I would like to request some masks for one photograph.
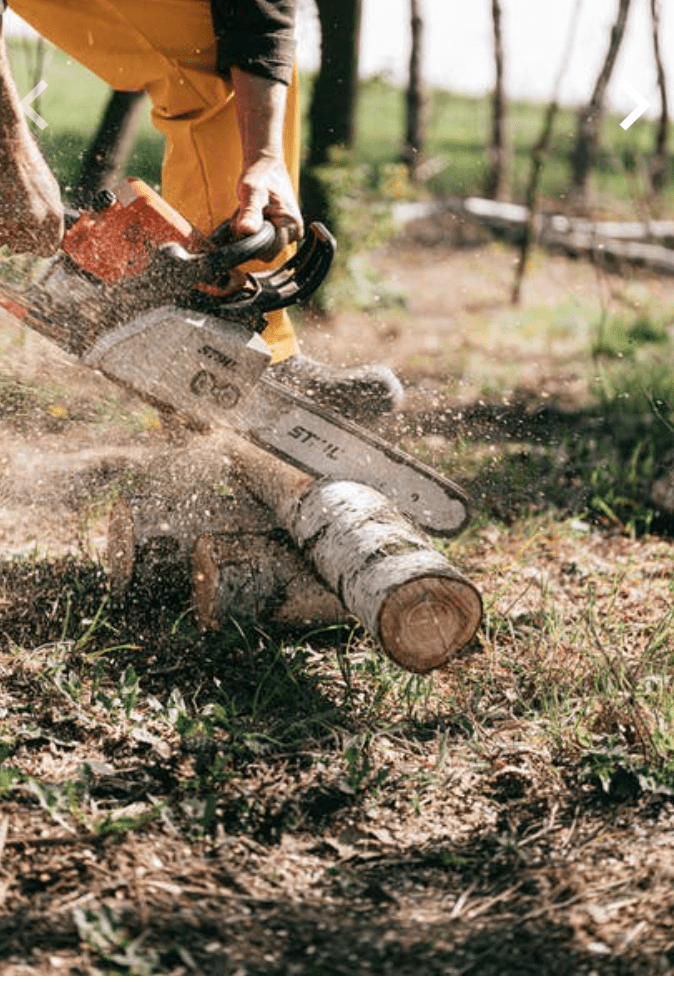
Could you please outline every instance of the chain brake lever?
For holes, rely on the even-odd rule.
[[[278,268],[262,273],[249,273],[248,278],[252,288],[252,296],[226,305],[228,311],[243,311],[254,314],[262,314],[289,306],[305,299],[312,295],[323,281],[331,266],[336,247],[335,239],[321,222],[313,222],[309,225],[308,232],[294,256]]]

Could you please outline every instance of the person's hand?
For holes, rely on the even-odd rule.
[[[264,219],[270,221],[276,229],[276,240],[266,259],[272,258],[290,243],[302,239],[304,234],[303,220],[290,177],[283,161],[275,157],[261,157],[242,171],[237,186],[239,208],[234,220],[234,230],[241,237],[253,234],[260,230]]]
[[[27,252],[42,256],[51,256],[58,248],[64,235],[63,212],[58,183],[41,155],[30,134],[17,134],[11,144],[0,151],[0,245],[7,245],[13,253]]]

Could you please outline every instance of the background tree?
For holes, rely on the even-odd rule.
[[[98,189],[118,179],[132,149],[145,92],[126,92],[112,90],[96,133],[84,157],[74,197],[75,204],[79,207],[87,207]]]
[[[485,186],[485,194],[488,198],[501,199],[505,195],[507,176],[506,114],[506,105],[504,89],[504,54],[501,0],[491,0],[491,6],[494,44],[495,82],[492,97],[491,136],[488,152],[489,169]]]
[[[669,161],[667,148],[669,127],[669,117],[665,71],[660,48],[660,0],[651,0],[652,35],[657,74],[657,79],[661,105],[660,114],[656,131],[654,154],[650,170],[651,191],[657,195],[663,188],[666,182]]]
[[[352,147],[355,136],[358,71],[358,56],[361,20],[361,0],[316,0],[321,30],[321,61],[313,92],[309,113],[309,166],[314,167],[328,161],[332,147]]]
[[[29,91],[35,89],[41,81],[46,78],[53,55],[54,49],[43,37],[39,36],[34,40],[29,37],[23,37],[18,42],[22,51],[29,83]],[[41,115],[41,107],[42,93],[38,93],[31,101],[31,107],[37,115]]]
[[[415,177],[425,139],[425,104],[422,72],[423,50],[423,29],[422,0],[410,0],[411,46],[408,82],[406,93],[406,130],[402,158],[408,168],[411,178]]]
[[[559,96],[565,71],[568,66],[575,41],[580,12],[583,0],[576,0],[571,19],[566,43],[553,89],[553,95],[545,115],[543,127],[539,138],[531,152],[531,169],[525,197],[525,202],[528,209],[528,217],[523,229],[518,259],[510,302],[517,305],[520,301],[522,285],[534,236],[534,227],[537,208],[540,181],[552,134],[554,123],[559,107]]]
[[[588,176],[596,157],[600,124],[604,109],[606,89],[610,80],[625,32],[631,0],[618,0],[618,10],[615,22],[611,30],[609,46],[595,85],[590,101],[581,111],[579,115],[576,141],[571,160],[572,168],[570,195],[571,203],[584,206],[586,201]]]

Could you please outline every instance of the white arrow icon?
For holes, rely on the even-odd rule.
[[[627,83],[622,83],[623,90],[627,92],[630,97],[637,102],[637,106],[620,124],[625,131],[649,108],[650,104],[635,90]]]
[[[23,112],[38,126],[42,129],[46,128],[48,124],[29,104],[40,96],[43,91],[47,88],[48,84],[45,80],[40,80],[36,86],[20,101],[19,105]]]

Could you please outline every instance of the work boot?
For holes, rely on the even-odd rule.
[[[383,365],[376,365],[341,369],[321,363],[299,353],[271,367],[272,377],[289,386],[305,397],[350,418],[365,418],[393,411],[401,406],[404,396],[403,387],[391,369]]]

